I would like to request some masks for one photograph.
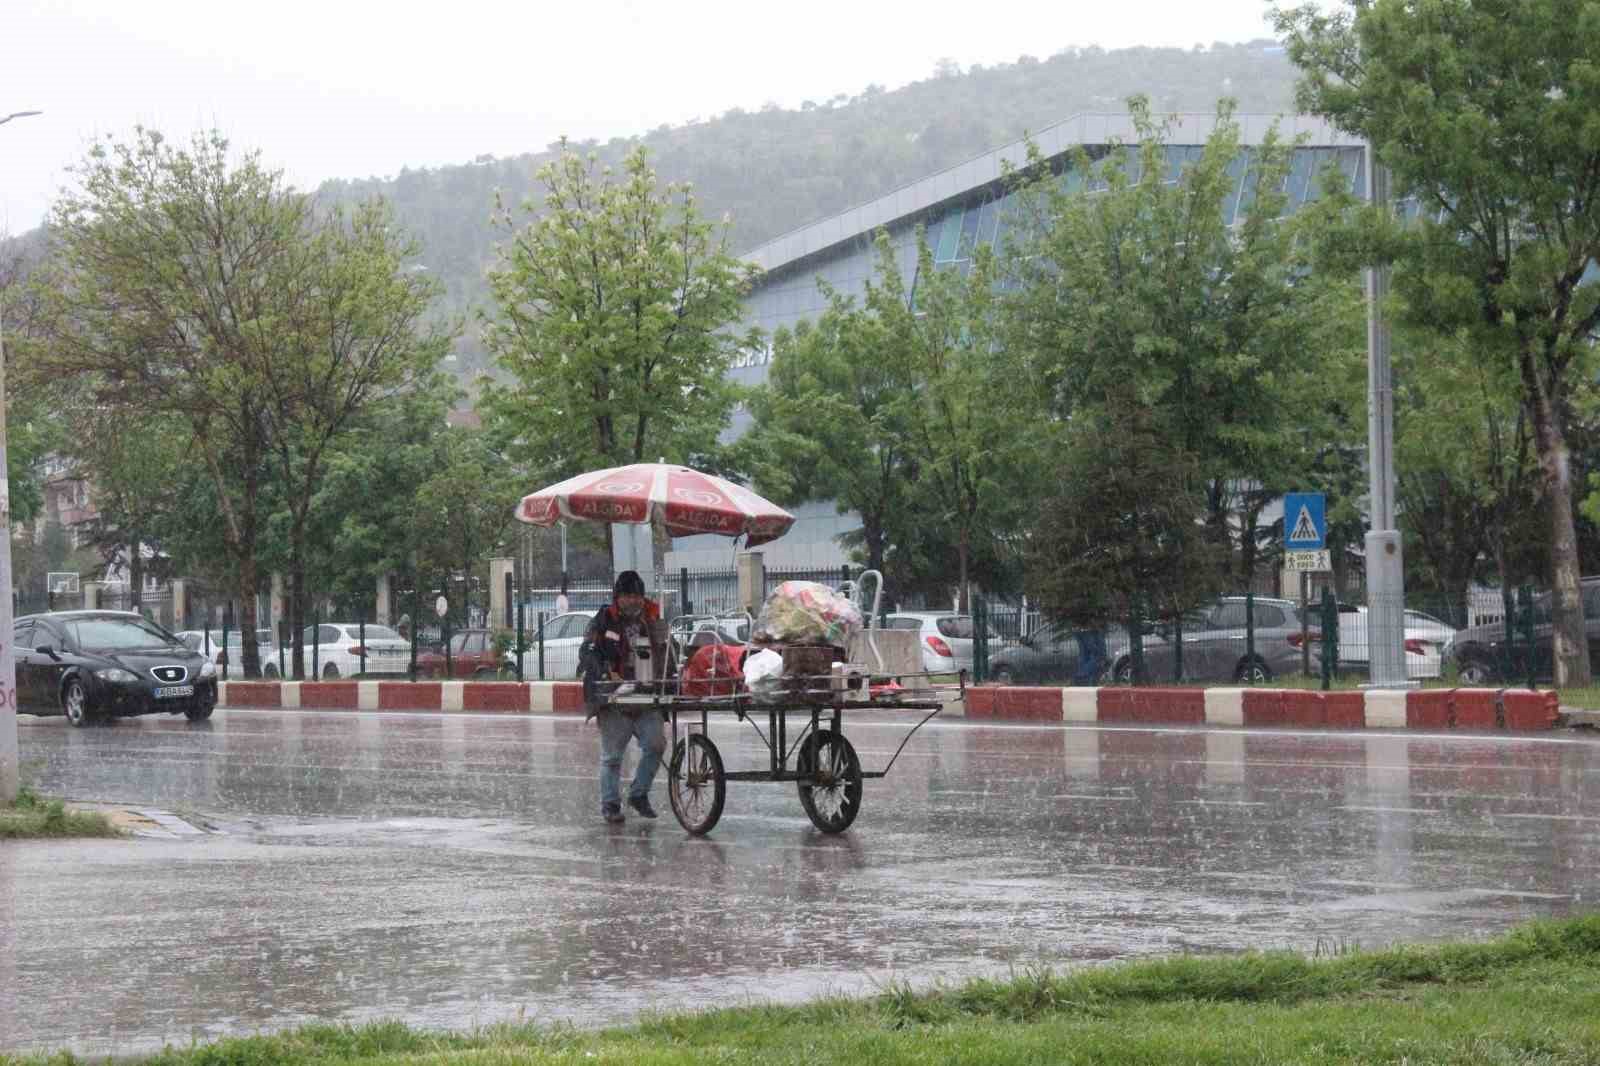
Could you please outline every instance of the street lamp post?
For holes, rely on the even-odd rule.
[[[20,790],[16,704],[15,662],[12,638],[14,628],[12,590],[11,541],[6,435],[5,368],[3,340],[4,291],[0,288],[0,803],[9,804],[15,801]],[[1,126],[15,118],[39,115],[40,111],[22,111],[9,114],[0,119]]]
[[[1393,435],[1393,396],[1390,361],[1389,330],[1383,314],[1389,286],[1387,265],[1375,264],[1367,269],[1366,294],[1368,308],[1369,530],[1365,538],[1368,610],[1367,616],[1371,683],[1374,688],[1417,687],[1408,677],[1404,649],[1403,559],[1395,509]],[[1387,212],[1390,180],[1370,141],[1365,149],[1368,202]]]

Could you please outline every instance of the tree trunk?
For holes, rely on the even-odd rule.
[[[258,570],[252,543],[249,551],[242,553],[239,563],[236,589],[240,605],[238,620],[241,638],[243,678],[260,678],[261,669],[258,645],[254,638],[257,625],[256,594],[258,586]]]
[[[304,628],[305,624],[305,590],[304,567],[298,553],[291,550],[289,585],[289,605],[292,663],[292,675],[295,680],[303,680],[305,676]]]
[[[139,613],[142,603],[143,567],[140,537],[135,533],[129,539],[129,575],[130,609]]]
[[[968,572],[969,562],[969,532],[964,526],[960,532],[958,546],[959,576],[959,600],[958,607],[959,613],[970,613],[970,593]]]
[[[875,520],[863,517],[863,540],[867,555],[867,568],[882,573],[884,556],[884,533],[882,523]]]
[[[1573,509],[1569,450],[1551,398],[1542,390],[1530,390],[1534,430],[1544,488],[1550,504],[1551,528],[1552,654],[1556,687],[1589,687],[1592,677],[1580,588],[1580,567]],[[1524,378],[1538,374],[1525,363]]]

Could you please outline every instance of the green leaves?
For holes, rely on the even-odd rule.
[[[1246,152],[1229,105],[1220,106],[1214,131],[1199,154],[1178,166],[1169,158],[1166,129],[1137,98],[1131,102],[1139,144],[1113,147],[1096,160],[1080,152],[1063,178],[1035,171],[1024,176],[1017,252],[1018,294],[1008,303],[1010,347],[1031,378],[1047,383],[1044,417],[1060,427],[1057,457],[1078,496],[1053,496],[1033,540],[1031,582],[1058,588],[1057,607],[1085,620],[1089,607],[1070,586],[1097,571],[1121,604],[1136,594],[1166,599],[1178,611],[1225,583],[1231,557],[1223,549],[1236,537],[1240,572],[1250,573],[1258,537],[1251,498],[1278,493],[1306,475],[1317,445],[1350,435],[1334,383],[1343,379],[1354,348],[1328,342],[1360,317],[1348,280],[1310,277],[1286,210],[1289,146],[1272,133]],[[1121,478],[1119,471],[1150,470],[1158,493],[1187,506],[1150,508],[1106,485],[1096,491],[1094,476]],[[1154,449],[1149,456],[1124,455],[1119,432]],[[1078,508],[1102,508],[1112,513],[1061,524]],[[1108,467],[1102,452],[1114,443],[1122,459]],[[1131,556],[1114,553],[1116,543],[1128,544]],[[1074,542],[1062,530],[1088,530]],[[1187,527],[1203,521],[1206,539]]]
[[[259,569],[285,541],[291,571],[305,567],[309,513],[334,449],[363,410],[426,379],[448,346],[452,329],[425,323],[437,286],[410,266],[416,249],[381,202],[328,210],[289,188],[252,153],[237,157],[214,131],[177,146],[153,131],[140,130],[131,141],[100,141],[77,170],[78,187],[56,203],[54,253],[47,272],[49,344],[40,346],[37,371],[75,384],[83,410],[160,430],[126,454],[99,445],[90,456],[110,511],[118,511],[124,539],[148,536],[148,506],[163,499],[141,490],[141,475],[157,467],[153,447],[177,434],[189,448],[186,468],[209,475],[214,514],[201,535],[169,538],[201,545],[219,530],[244,610],[243,625],[252,625]],[[139,506],[110,507],[122,495]]]
[[[539,479],[552,479],[590,468],[666,457],[679,462],[711,447],[728,420],[734,394],[722,377],[733,353],[754,340],[732,331],[753,271],[727,252],[727,227],[703,221],[689,187],[659,186],[642,149],[628,155],[619,173],[571,150],[563,143],[561,155],[538,173],[547,190],[542,214],[520,228],[511,209],[498,204],[495,222],[508,237],[488,278],[496,308],[484,320],[484,341],[512,382],[486,386],[481,403],[499,440]]]
[[[1393,173],[1394,196],[1416,214],[1403,226],[1388,225],[1380,251],[1396,264],[1395,289],[1404,322],[1443,340],[1443,350],[1466,363],[1498,361],[1507,369],[1537,450],[1550,518],[1551,585],[1556,588],[1557,680],[1587,683],[1589,671],[1577,585],[1580,564],[1573,515],[1574,481],[1568,443],[1576,392],[1593,380],[1593,344],[1600,329],[1600,295],[1584,275],[1600,256],[1600,101],[1600,9],[1585,0],[1372,0],[1331,16],[1310,7],[1278,11],[1275,19],[1305,77],[1302,104],[1374,144],[1379,162]],[[1329,235],[1349,248],[1361,245],[1348,226],[1330,228]],[[1519,494],[1501,478],[1502,503]]]

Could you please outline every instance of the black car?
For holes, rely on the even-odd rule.
[[[1521,681],[1529,675],[1528,643],[1520,625],[1516,626],[1514,646],[1507,647],[1505,622],[1497,621],[1459,630],[1445,653],[1447,663],[1453,662],[1459,673],[1460,684],[1467,686],[1488,686]],[[1534,597],[1531,605],[1533,628],[1533,673],[1538,683],[1550,683],[1554,678],[1553,639],[1553,598],[1549,591]],[[1581,577],[1580,587],[1584,624],[1592,662],[1600,663],[1600,576]]]
[[[216,666],[169,632],[129,611],[69,611],[24,616],[16,619],[14,631],[18,712],[39,715],[64,714],[73,726],[82,726],[98,719],[160,713],[181,713],[196,721],[209,718],[217,701]]]

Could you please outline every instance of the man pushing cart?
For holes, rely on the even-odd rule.
[[[620,763],[629,736],[639,739],[642,760],[629,790],[628,804],[643,817],[654,817],[647,794],[670,732],[668,791],[674,815],[687,832],[707,834],[721,818],[728,780],[794,782],[807,815],[822,832],[837,833],[849,828],[860,811],[863,780],[885,776],[912,735],[947,704],[962,697],[966,678],[954,689],[937,689],[922,668],[914,642],[897,657],[892,646],[902,633],[869,629],[876,608],[863,616],[863,604],[812,582],[784,582],[768,599],[749,648],[739,651],[744,676],[735,684],[696,687],[682,683],[662,619],[627,616],[622,596],[643,598],[643,582],[631,571],[619,576],[614,603],[598,613],[586,650],[585,698],[602,727],[601,805],[607,821],[621,822]],[[705,473],[669,464],[637,464],[581,475],[523,498],[516,512],[520,520],[544,527],[572,520],[660,524],[672,536],[714,533],[746,540],[747,548],[778,538],[793,524],[793,516],[748,490]],[[845,713],[867,709],[925,711],[882,771],[865,771],[844,732]],[[708,732],[712,714],[730,714],[753,729],[769,753],[766,768],[729,771]]]

